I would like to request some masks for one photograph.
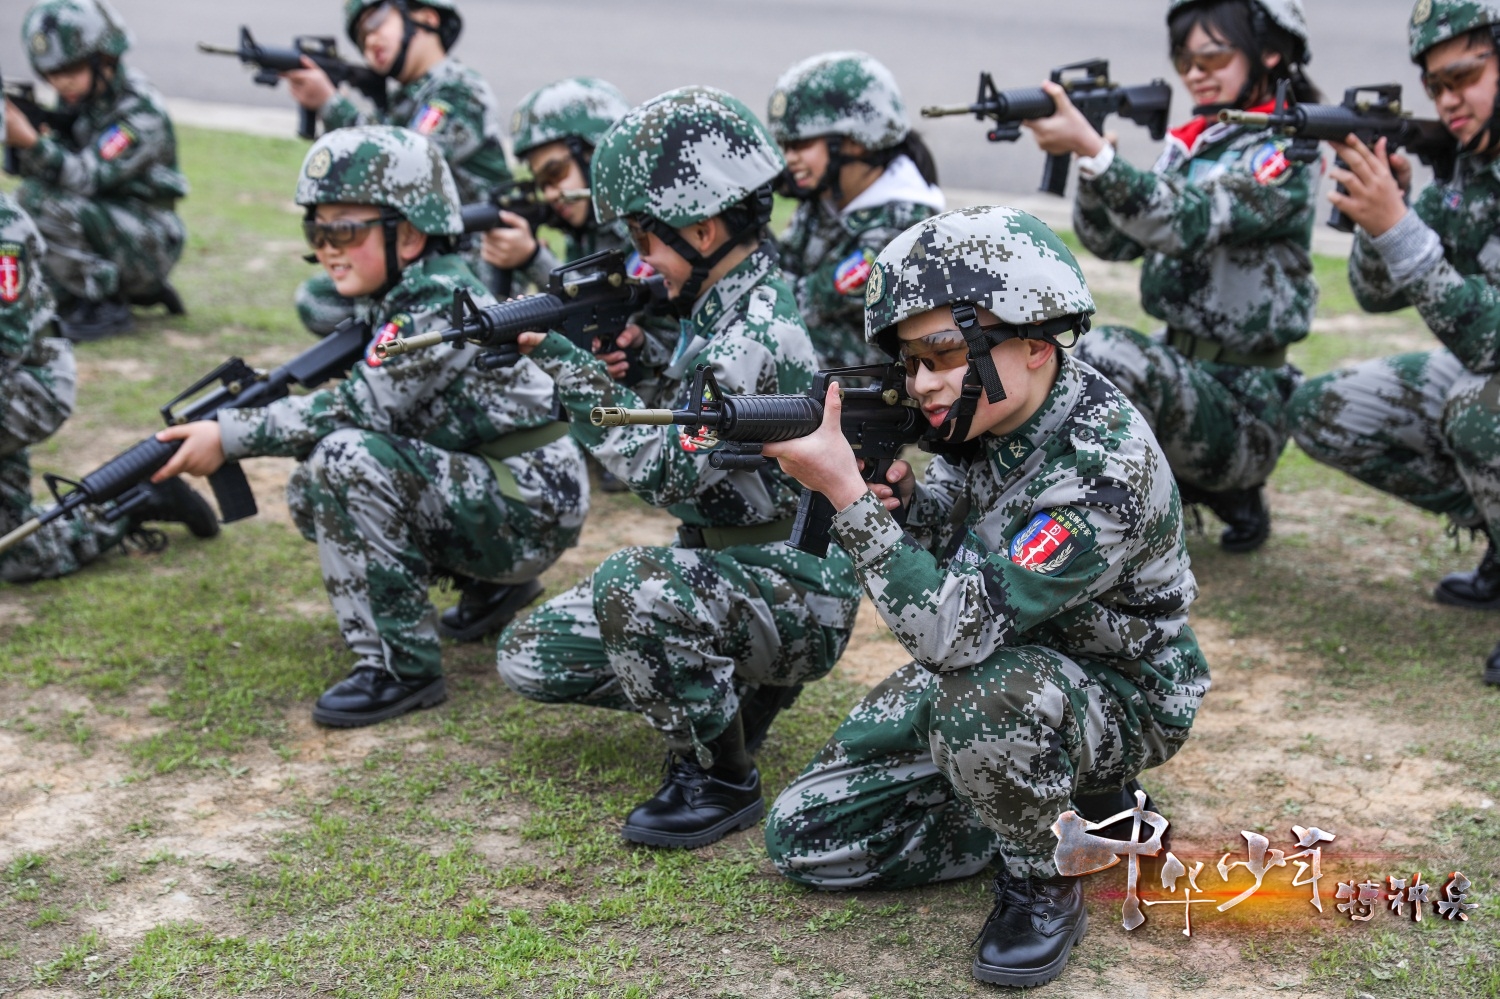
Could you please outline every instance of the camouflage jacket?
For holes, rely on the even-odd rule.
[[[1129,699],[1143,695],[1159,722],[1188,726],[1209,685],[1207,667],[1187,626],[1188,610],[1197,590],[1183,538],[1181,507],[1166,460],[1140,413],[1094,369],[1064,354],[1058,378],[1039,410],[1022,427],[1002,437],[986,436],[979,456],[967,465],[942,456],[933,459],[911,504],[905,531],[869,492],[835,516],[834,533],[851,555],[877,609],[915,660],[937,673],[979,665],[999,648],[1041,644],[1075,658],[1087,671]]]
[[[1310,252],[1318,169],[1294,163],[1285,157],[1286,141],[1266,132],[1196,119],[1170,134],[1166,149],[1151,173],[1137,169],[1118,155],[1100,175],[1079,182],[1073,225],[1081,243],[1101,258],[1118,261],[1144,257],[1140,288],[1143,309],[1172,329],[1190,333],[1240,353],[1262,353],[1303,339],[1308,334],[1317,299]]]
[[[889,363],[889,358],[877,347],[865,342],[864,293],[871,267],[879,252],[897,235],[943,208],[940,195],[923,201],[895,200],[861,206],[858,198],[843,212],[821,197],[800,203],[779,240],[782,266],[793,287],[816,354],[823,367],[839,367],[870,363]]]
[[[160,96],[142,74],[121,66],[114,80],[100,96],[83,106],[69,135],[44,136],[30,149],[17,151],[20,174],[82,197],[126,201],[141,209],[155,209],[169,217],[174,203],[188,192],[188,183],[178,168],[175,133]]]
[[[588,416],[594,406],[641,407],[642,401],[634,391],[613,381],[594,358],[554,332],[530,356],[556,379],[563,405],[571,413],[571,434],[607,468],[652,506],[664,507],[687,524],[701,526],[751,526],[794,517],[801,489],[773,464],[763,472],[727,471],[711,468],[706,451],[696,448],[676,426],[593,427]],[[774,250],[764,244],[711,287],[697,302],[691,318],[683,321],[676,368],[690,374],[700,364],[709,364],[725,394],[807,393],[817,364],[790,290],[776,268]],[[736,547],[740,560],[776,567],[823,590],[857,601],[857,585],[842,554],[833,550],[825,561],[778,544]],[[688,383],[670,379],[663,384],[662,399],[676,408],[686,407]]]
[[[1485,375],[1500,370],[1500,159],[1486,161],[1471,155],[1463,155],[1451,182],[1428,185],[1401,223],[1375,240],[1358,229],[1349,264],[1350,283],[1360,305],[1370,312],[1387,312],[1414,305],[1435,336],[1472,372]]]
[[[454,289],[465,288],[482,307],[495,301],[458,256],[438,254],[407,265],[400,283],[382,299],[356,299],[357,317],[375,332],[365,359],[357,363],[346,380],[306,395],[287,397],[263,408],[226,410],[219,413],[225,453],[231,461],[260,454],[305,458],[323,437],[340,428],[355,428],[421,440],[448,451],[471,452],[516,430],[540,426],[554,420],[552,380],[525,359],[511,367],[486,372],[473,365],[478,349],[472,346],[421,350],[384,360],[374,353],[375,343],[446,327]],[[565,439],[505,461],[515,474],[527,505],[537,508],[537,499],[551,495],[540,468],[576,456],[575,446]]]
[[[0,354],[6,367],[31,360],[38,338],[44,335],[54,317],[55,301],[42,275],[40,262],[45,252],[45,243],[33,221],[10,196],[0,192]]]
[[[381,114],[362,112],[346,97],[336,94],[318,112],[327,130],[362,124],[392,124],[406,127],[428,137],[440,149],[453,174],[463,204],[481,201],[490,190],[511,177],[501,139],[502,134],[496,100],[489,84],[476,72],[449,58],[422,77],[402,86],[392,97],[388,112]]]

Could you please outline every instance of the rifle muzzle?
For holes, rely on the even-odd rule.
[[[447,341],[443,331],[436,331],[405,338],[399,338],[375,345],[375,351],[378,356],[383,359],[437,346]]]
[[[239,49],[217,46],[200,41],[197,44],[198,51],[209,54],[226,55],[240,57],[242,53]]]
[[[591,411],[590,420],[593,425],[599,427],[607,427],[637,425],[670,425],[674,423],[674,412],[669,409],[634,409],[615,407],[596,407]]]
[[[1272,116],[1266,113],[1226,109],[1219,112],[1217,120],[1221,123],[1239,125],[1257,128],[1263,128],[1270,127],[1272,123]]]
[[[966,104],[964,105],[935,106],[923,107],[920,112],[921,116],[925,118],[934,118],[946,116],[964,115],[977,112],[974,105]]]
[[[33,518],[0,538],[0,552],[5,552],[33,534],[43,526],[41,518]]]

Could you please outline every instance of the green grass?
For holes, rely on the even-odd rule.
[[[451,698],[444,707],[381,726],[370,743],[298,729],[310,700],[349,665],[322,591],[314,549],[285,524],[264,520],[235,524],[209,544],[177,534],[162,555],[107,559],[71,579],[0,591],[9,614],[0,625],[0,733],[66,766],[40,778],[33,794],[108,792],[121,804],[80,837],[12,856],[0,870],[0,991],[40,990],[136,997],[248,995],[637,997],[766,995],[774,975],[784,996],[919,997],[994,994],[969,980],[967,942],[990,908],[983,878],[911,892],[810,893],[775,875],[755,831],[690,855],[627,847],[616,834],[621,816],[656,788],[661,744],[640,720],[608,712],[524,703],[496,681],[488,645],[445,648]],[[1192,555],[1203,593],[1194,615],[1226,624],[1234,636],[1267,636],[1314,661],[1295,706],[1328,730],[1318,752],[1337,753],[1338,704],[1426,723],[1423,752],[1448,763],[1462,787],[1500,798],[1493,719],[1500,694],[1477,691],[1476,664],[1496,637],[1488,618],[1435,608],[1421,598],[1436,577],[1474,558],[1453,552],[1435,520],[1416,522],[1393,501],[1334,511],[1338,542],[1323,550],[1277,537],[1262,556],[1234,560],[1195,540]],[[165,399],[230,353],[272,363],[307,345],[290,307],[292,289],[307,273],[291,193],[304,145],[182,129],[182,158],[195,190],[183,206],[192,241],[176,279],[192,312],[183,320],[144,318],[139,335],[82,347],[86,400],[63,436],[76,447],[144,436]],[[1280,927],[1203,921],[1201,933],[1235,949],[1266,984],[1301,979],[1335,994],[1499,996],[1500,816],[1456,809],[1433,817],[1418,799],[1410,807],[1430,835],[1412,854],[1429,871],[1464,869],[1485,909],[1467,926],[1387,923],[1352,929],[1329,914]],[[1142,960],[1131,948],[1149,943],[1153,979],[1192,988],[1222,983],[1216,966],[1184,946],[1174,920],[1154,918],[1132,938],[1118,930],[1119,870],[1090,879],[1092,925],[1064,984],[1099,987]],[[758,763],[772,794],[800,770],[864,690],[835,679],[812,686],[777,726]],[[247,838],[248,859],[197,846],[187,789],[209,811],[240,801],[270,831]],[[1369,491],[1290,451],[1274,482],[1285,496],[1370,496]],[[200,902],[197,918],[152,917],[136,935],[116,939],[95,925],[180,895]],[[1312,373],[1370,350],[1355,332],[1317,335],[1295,352]],[[1401,549],[1407,576],[1373,584],[1352,568],[1371,545]],[[1340,261],[1317,258],[1324,317],[1354,310]],[[1152,328],[1130,295],[1101,296],[1102,318]],[[640,517],[637,501],[609,496],[595,505],[596,520]],[[57,441],[39,450],[41,467],[80,472]],[[100,771],[71,785],[68,768]]]

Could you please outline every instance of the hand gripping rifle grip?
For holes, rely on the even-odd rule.
[[[242,468],[237,462],[228,462],[208,478],[219,507],[221,521],[226,524],[256,516],[258,509],[254,494]]]
[[[317,112],[307,108],[299,106],[298,113],[298,138],[311,141],[316,137]]]

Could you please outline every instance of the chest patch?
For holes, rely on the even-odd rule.
[[[1233,161],[1233,154],[1229,154],[1223,159],[1194,159],[1188,166],[1188,182],[1195,184],[1200,184],[1216,178],[1224,173]]]
[[[18,244],[0,244],[0,303],[13,304],[20,299],[25,277],[21,255],[21,248]]]
[[[1285,144],[1277,142],[1268,142],[1257,149],[1250,159],[1251,172],[1257,182],[1263,186],[1273,186],[1283,184],[1290,174],[1292,164],[1286,155]]]
[[[1054,575],[1060,572],[1080,553],[1088,547],[1092,540],[1092,533],[1080,515],[1068,508],[1040,512],[1012,539],[1009,549],[1009,556],[1012,562],[1024,568],[1043,574]]]
[[[97,147],[101,158],[106,161],[112,161],[127,151],[137,140],[136,135],[126,125],[115,125],[102,135],[98,141]]]
[[[1462,195],[1460,191],[1456,190],[1451,190],[1444,196],[1444,204],[1447,209],[1451,211],[1457,210],[1460,206],[1462,202]]]
[[[385,360],[377,354],[376,349],[379,345],[388,343],[404,335],[412,323],[411,317],[405,313],[401,313],[394,316],[380,328],[368,346],[364,362],[370,367],[381,367]]]
[[[864,289],[870,277],[874,255],[868,248],[854,252],[839,262],[834,273],[834,289],[840,295],[858,294]]]
[[[442,102],[427,102],[419,109],[413,117],[408,127],[422,135],[431,135],[440,129],[451,111],[450,107]]]

